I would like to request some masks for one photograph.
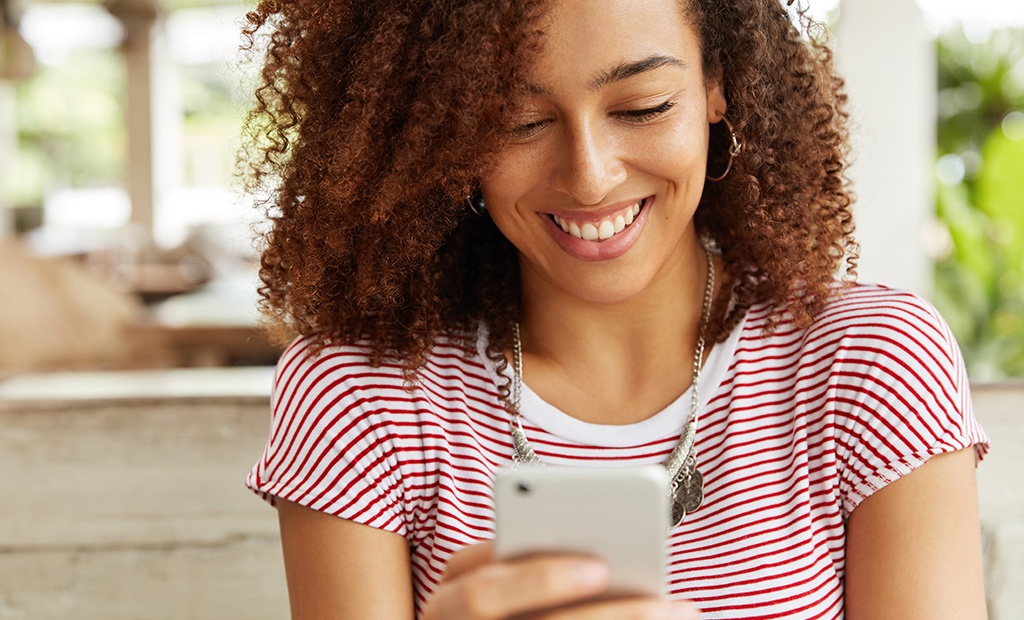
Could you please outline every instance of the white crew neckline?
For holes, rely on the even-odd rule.
[[[576,443],[598,447],[628,447],[662,439],[668,435],[681,433],[684,426],[690,418],[692,385],[662,410],[639,422],[621,425],[608,425],[585,422],[566,413],[544,400],[524,382],[521,397],[521,416],[526,422],[560,438]],[[702,368],[699,384],[700,392],[699,411],[702,413],[721,385],[731,364],[745,321],[745,316],[733,330],[726,341],[718,343],[712,348]],[[514,377],[511,364],[507,365],[504,374],[498,373],[494,363],[484,354],[487,338],[481,337],[479,348],[490,375],[497,385]]]

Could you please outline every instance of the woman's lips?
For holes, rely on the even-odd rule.
[[[646,200],[642,199],[617,211],[597,219],[583,219],[576,217],[566,217],[555,214],[550,216],[553,220],[565,233],[587,241],[603,241],[611,238],[615,235],[621,233],[634,222],[635,218],[640,212]]]
[[[647,221],[649,212],[654,203],[654,197],[650,196],[599,215],[584,216],[579,213],[571,213],[545,214],[548,230],[563,251],[580,260],[589,261],[611,260],[625,254],[639,239]]]

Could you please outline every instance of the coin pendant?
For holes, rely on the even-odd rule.
[[[700,508],[704,499],[703,484],[703,475],[696,469],[689,472],[681,472],[675,479],[675,489],[672,499],[672,510],[671,519],[672,527],[679,525],[687,514],[694,512]]]
[[[684,477],[681,481],[677,493],[677,498],[681,494],[682,505],[686,513],[692,513],[697,511],[701,507],[704,497],[704,481],[702,473],[695,468],[689,475]]]
[[[671,527],[677,527],[682,521],[686,514],[685,508],[679,498],[678,494],[674,494],[671,509]]]

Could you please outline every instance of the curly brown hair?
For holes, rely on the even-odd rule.
[[[473,216],[465,203],[475,181],[490,169],[508,134],[544,35],[539,24],[546,8],[544,0],[263,0],[247,17],[248,48],[266,50],[256,105],[247,122],[246,164],[250,191],[260,194],[270,217],[260,271],[263,311],[280,333],[303,334],[322,344],[369,340],[377,361],[400,358],[411,377],[441,334],[470,344],[481,321],[491,333],[489,354],[501,362],[521,309],[516,251],[489,220]],[[798,9],[800,29],[779,0],[679,0],[701,39],[705,75],[721,76],[729,106],[729,118],[745,146],[725,181],[707,183],[695,218],[699,232],[720,247],[730,288],[717,305],[712,335],[721,340],[752,304],[769,300],[799,325],[808,325],[835,292],[834,279],[844,258],[852,279],[857,256],[845,171],[847,152],[845,96],[822,32]]]

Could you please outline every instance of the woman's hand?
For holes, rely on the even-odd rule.
[[[453,556],[436,591],[424,611],[423,620],[485,619],[494,620],[515,617],[550,620],[653,619],[696,620],[700,615],[690,603],[671,602],[653,598],[631,598],[600,602],[586,602],[608,588],[608,568],[598,560],[576,556],[548,555],[494,563],[491,543],[482,543],[465,548]]]

